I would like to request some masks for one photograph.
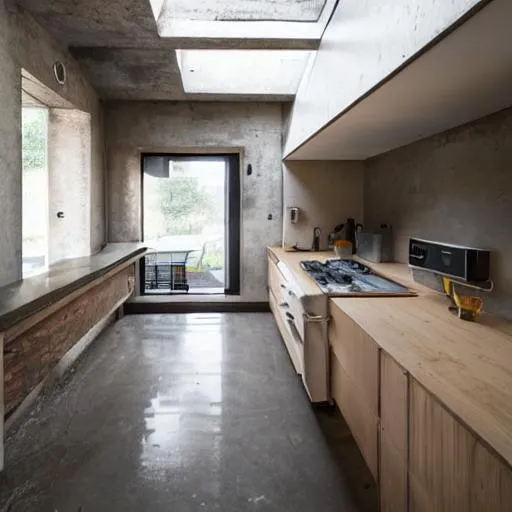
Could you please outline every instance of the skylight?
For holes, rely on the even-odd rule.
[[[225,41],[227,39],[280,41],[289,45],[282,48],[306,49],[317,48],[321,37],[336,4],[336,0],[164,0],[150,0],[157,24],[159,35],[164,38],[172,38],[193,41],[197,44],[197,39],[212,39]],[[185,48],[192,47],[187,44]]]
[[[296,94],[299,84],[309,60],[315,52],[307,51],[283,50],[176,50],[178,62],[181,70],[184,89],[186,93],[207,94],[254,95],[292,96]]]
[[[208,1],[200,0],[163,0],[162,16],[178,20],[201,21],[300,21],[315,22],[319,20],[327,0],[212,0]]]

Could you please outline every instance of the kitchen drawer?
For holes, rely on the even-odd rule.
[[[375,416],[379,416],[379,347],[360,327],[339,308],[331,303],[331,320],[329,330],[329,342],[334,353],[356,387],[366,407],[368,407]]]
[[[331,354],[331,390],[332,396],[341,412],[349,427],[353,436],[356,441],[369,469],[376,481],[378,481],[378,437],[379,419],[367,406],[365,400],[360,391],[350,377],[341,363],[334,354]]]
[[[303,374],[303,346],[301,341],[298,337],[298,333],[294,331],[286,315],[287,309],[279,304],[271,289],[269,292],[269,302],[271,310],[274,316],[280,332],[296,372],[301,375]]]
[[[275,297],[279,303],[283,302],[284,298],[283,293],[287,288],[287,284],[286,280],[280,271],[277,266],[270,257],[268,260],[268,273],[269,289],[273,292]]]
[[[287,288],[283,290],[283,303],[288,306],[287,311],[289,319],[293,321],[300,338],[303,340],[305,339],[305,324],[304,313],[305,311],[298,293],[288,284]]]

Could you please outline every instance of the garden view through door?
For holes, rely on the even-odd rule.
[[[144,241],[150,251],[144,263],[145,294],[189,293],[224,293],[226,286],[226,201],[228,163],[224,157],[200,156],[158,156],[148,155],[143,157],[143,231]]]

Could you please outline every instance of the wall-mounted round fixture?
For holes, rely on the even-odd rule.
[[[57,82],[61,85],[64,85],[66,81],[66,70],[65,66],[62,62],[58,61],[56,61],[53,65],[53,69],[55,78]]]

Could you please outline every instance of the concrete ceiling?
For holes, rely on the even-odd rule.
[[[363,160],[369,158],[478,119],[512,105],[512,48],[510,32],[510,21],[512,17],[512,2],[508,0],[493,0],[492,2],[393,77],[381,84],[365,98],[350,107],[302,145],[285,157],[291,160]]]
[[[288,16],[299,19],[320,18],[318,22],[272,22],[272,30],[258,23],[209,22],[208,29],[203,32],[204,23],[179,26],[176,34],[169,26],[168,8],[166,0],[38,0],[15,0],[20,6],[30,12],[39,23],[57,40],[67,46],[88,75],[92,84],[103,99],[166,100],[204,99],[209,100],[244,99],[248,97],[269,101],[291,100],[291,98],[273,94],[255,95],[189,95],[184,92],[174,49],[264,49],[317,50],[322,32],[336,0],[240,0],[240,9],[232,11],[234,18],[256,16],[259,10],[250,4],[263,6],[265,14],[280,19],[287,13],[286,5],[290,7]],[[212,2],[197,2],[200,18],[206,11],[208,18],[216,9],[220,16],[226,17],[230,4],[225,0],[216,0]],[[181,0],[176,3],[185,15],[191,14],[191,2]],[[248,25],[253,29],[245,30]]]

